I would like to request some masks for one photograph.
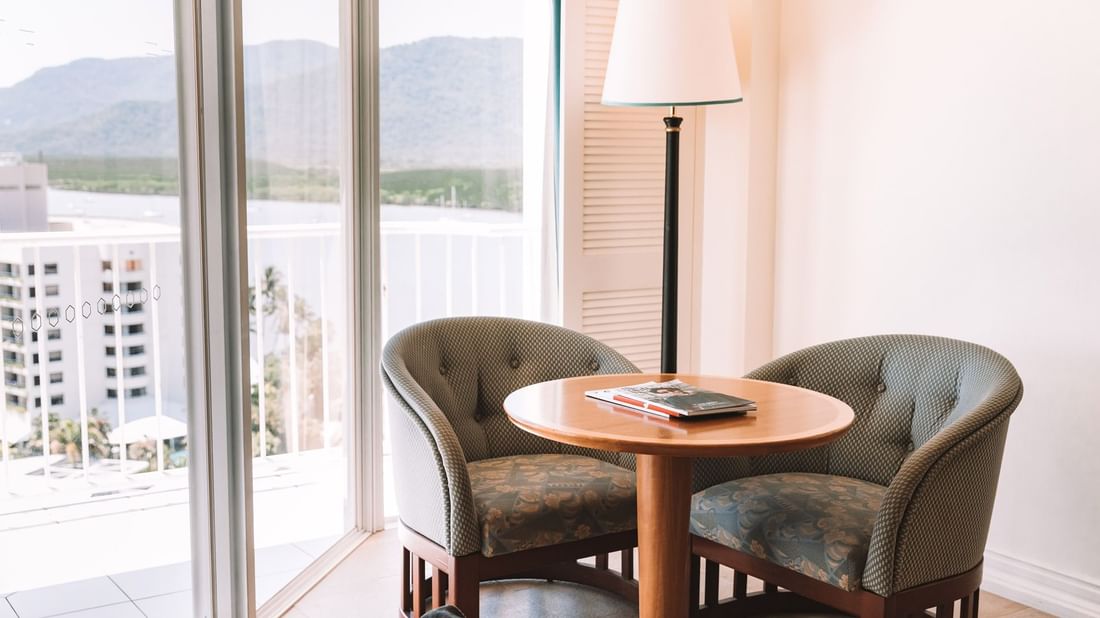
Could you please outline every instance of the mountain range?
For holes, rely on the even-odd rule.
[[[383,169],[450,168],[519,168],[522,154],[522,42],[515,38],[436,37],[380,50],[381,157]],[[177,157],[177,118],[175,58],[166,56],[111,59],[88,58],[40,70],[23,81],[0,90],[0,151],[19,151],[29,158],[116,157]],[[317,41],[272,41],[244,48],[245,143],[248,158],[298,168],[332,168],[338,164],[341,136],[338,50]]]

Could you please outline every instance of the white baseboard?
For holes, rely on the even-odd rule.
[[[1060,617],[1093,618],[1100,616],[1100,585],[1058,573],[1049,569],[1013,557],[987,550],[984,559],[982,590],[1034,608]]]

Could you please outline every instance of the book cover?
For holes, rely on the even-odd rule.
[[[754,401],[697,387],[678,380],[664,382],[648,382],[636,385],[586,392],[587,396],[668,418],[723,413],[742,413],[757,409]]]

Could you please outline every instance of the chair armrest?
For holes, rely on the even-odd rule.
[[[461,556],[481,551],[481,542],[465,456],[456,434],[443,413],[429,396],[412,381],[394,381],[383,369],[382,376],[384,384],[394,395],[398,407],[391,419],[394,456],[394,471],[401,520],[416,531],[444,547],[450,555]]]
[[[1021,386],[1014,399],[1001,409],[972,410],[944,429],[910,454],[890,483],[874,525],[862,584],[863,588],[884,597],[917,586],[962,573],[978,565],[982,560],[991,517],[1009,418],[1023,396]]]

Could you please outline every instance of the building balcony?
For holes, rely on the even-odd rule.
[[[123,378],[123,382],[124,388],[129,389],[141,387],[152,388],[153,382],[151,372],[147,371],[145,374],[137,375],[131,375],[124,373]]]
[[[120,313],[120,319],[121,323],[124,327],[129,325],[138,324],[143,324],[150,318],[143,310],[143,305],[137,304],[132,308],[124,306]],[[114,324],[114,316],[111,314],[106,317],[105,323]]]
[[[122,328],[115,332],[102,331],[102,335],[107,341],[108,346],[110,341],[115,339],[116,335],[121,337],[123,346],[139,345],[146,342],[142,339],[147,339],[150,334],[148,330],[142,330],[142,332],[127,332],[126,325],[124,322]]]

